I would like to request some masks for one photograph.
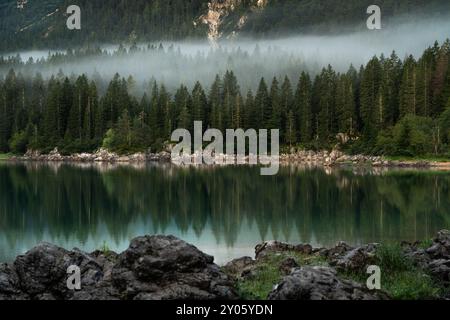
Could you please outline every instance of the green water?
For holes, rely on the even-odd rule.
[[[310,169],[286,166],[274,177],[260,176],[259,168],[241,167],[215,168],[178,168],[168,165],[113,166],[109,165],[30,164],[14,164],[0,163],[0,261],[9,261],[44,240],[70,249],[76,247],[90,252],[107,244],[111,250],[123,251],[133,237],[146,234],[172,234],[192,243],[215,257],[219,264],[244,255],[253,256],[254,246],[264,240],[276,239],[281,241],[311,243],[316,246],[329,246],[340,240],[355,244],[401,240],[416,240],[429,239],[438,230],[450,227],[450,174],[439,172],[409,171],[366,171]]]

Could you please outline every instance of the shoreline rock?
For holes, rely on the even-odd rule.
[[[280,154],[279,161],[281,165],[304,165],[330,167],[339,167],[346,166],[363,167],[370,166],[376,168],[410,168],[427,169],[434,168],[446,170],[450,170],[450,162],[416,161],[392,161],[379,156],[355,155],[348,155],[336,149],[331,151],[310,151],[306,150],[294,151],[288,154]],[[16,156],[12,157],[7,161],[18,162],[65,162],[98,163],[135,163],[156,162],[171,163],[171,153],[167,151],[156,153],[136,153],[128,155],[119,155],[102,148],[93,153],[78,153],[70,155],[61,155],[57,148],[47,154],[43,154],[39,151],[29,150],[22,156]],[[235,156],[217,155],[218,159],[235,161]],[[249,155],[243,158],[248,164]],[[198,157],[197,153],[190,157],[193,158]]]
[[[93,153],[77,153],[70,155],[61,155],[57,148],[56,148],[47,154],[43,154],[38,151],[29,150],[22,156],[18,156],[10,158],[9,161],[37,162],[78,162],[93,163],[97,162],[114,163],[129,163],[152,162],[171,162],[171,156],[169,152],[151,153],[136,153],[128,155],[119,155],[102,148]]]

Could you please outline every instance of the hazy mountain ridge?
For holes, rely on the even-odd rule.
[[[183,0],[135,0],[131,1],[117,0],[39,0],[28,0],[20,10],[16,0],[4,0],[0,5],[0,51],[9,51],[23,49],[62,48],[107,43],[195,39],[227,39],[239,37],[277,37],[295,34],[318,33],[334,33],[365,29],[366,10],[369,5],[376,4],[381,5],[384,25],[388,27],[392,18],[402,17],[409,22],[426,15],[441,16],[450,14],[450,2],[446,0],[430,0],[426,2],[419,0],[351,0],[347,1],[325,0]],[[79,5],[82,10],[82,31],[71,31],[66,28],[66,8],[73,4]]]

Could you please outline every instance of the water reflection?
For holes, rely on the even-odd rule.
[[[124,250],[132,237],[145,234],[173,234],[196,245],[214,256],[219,263],[244,255],[253,255],[253,246],[264,240],[273,239],[292,242],[305,242],[327,246],[341,239],[355,244],[375,241],[412,240],[428,238],[439,229],[450,227],[450,174],[444,172],[371,170],[337,170],[308,167],[284,167],[276,177],[260,176],[259,168],[239,167],[217,168],[177,168],[169,165],[55,164],[30,163],[22,164],[2,163],[0,167],[0,261],[8,261],[41,241],[49,241],[68,248],[77,247],[89,251],[101,247],[105,241],[112,250]]]

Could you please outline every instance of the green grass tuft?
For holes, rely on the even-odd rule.
[[[385,291],[393,300],[418,300],[437,299],[442,293],[442,288],[423,270],[415,265],[409,258],[405,256],[400,245],[385,244],[380,246],[377,250],[376,255],[376,263],[381,269],[381,290]],[[345,278],[364,284],[369,276],[362,273],[349,273],[341,272],[340,275]]]
[[[432,239],[428,239],[430,240],[425,240],[420,242],[418,246],[418,248],[426,250],[424,249],[426,249],[430,248],[433,244],[434,243]]]
[[[288,258],[293,258],[299,266],[310,265],[318,266],[321,265],[327,265],[327,263],[323,257],[317,256],[310,256],[301,254],[294,252],[282,252],[284,253],[272,254],[267,256],[259,261],[255,271],[255,275],[244,280],[240,279],[238,280],[237,285],[238,292],[241,298],[245,300],[262,300],[267,299],[268,295],[276,284],[282,279],[283,275],[279,268],[282,261]]]
[[[104,254],[106,254],[111,251],[107,243],[105,242],[107,241],[104,241],[100,249],[100,251]]]

